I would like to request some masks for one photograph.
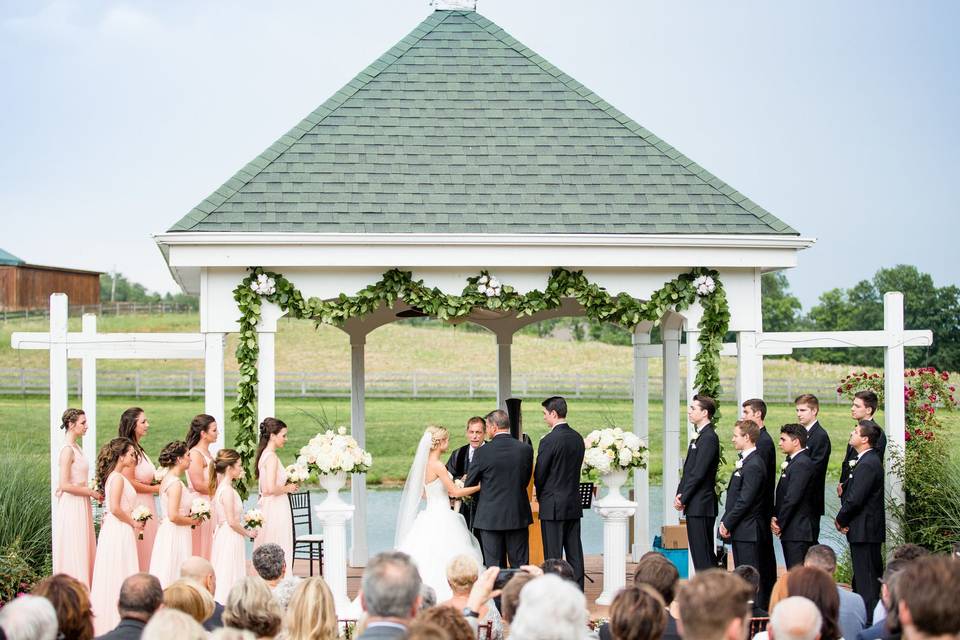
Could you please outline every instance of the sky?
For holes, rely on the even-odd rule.
[[[791,287],[808,309],[825,289],[850,286],[884,268],[905,262],[933,275],[936,285],[959,284],[954,248],[960,216],[960,39],[956,38],[960,3],[798,0],[784,2],[479,0],[477,10],[620,110],[817,243],[799,255],[799,267],[788,272]],[[32,263],[108,271],[115,269],[155,291],[177,290],[151,235],[164,231],[431,13],[428,0],[238,1],[3,0],[0,9],[0,247]]]

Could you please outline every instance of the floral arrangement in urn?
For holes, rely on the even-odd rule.
[[[335,431],[331,429],[316,435],[304,446],[300,449],[297,464],[304,466],[311,472],[315,472],[319,476],[333,475],[341,473],[362,473],[370,469],[373,461],[371,454],[360,447],[354,438],[347,434],[346,428],[340,427]]]
[[[626,432],[620,428],[614,427],[593,431],[584,438],[586,448],[583,465],[586,470],[595,470],[601,474],[607,474],[619,471],[626,471],[632,468],[646,468],[648,447],[646,442],[631,432]]]

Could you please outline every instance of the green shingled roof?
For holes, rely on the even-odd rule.
[[[409,233],[793,234],[797,232],[588,90],[479,14],[469,11],[435,11],[408,35],[173,226],[170,231]]]
[[[24,264],[24,261],[16,256],[0,248],[0,265],[8,266],[13,265],[13,266],[20,265]]]

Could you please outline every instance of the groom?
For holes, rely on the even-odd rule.
[[[532,514],[526,489],[532,473],[533,463],[533,448],[511,436],[509,417],[504,410],[495,410],[485,417],[486,429],[490,442],[476,450],[464,484],[468,486],[481,485],[473,527],[480,532],[484,564],[488,566],[509,567],[517,568],[529,561],[528,527],[532,522]]]

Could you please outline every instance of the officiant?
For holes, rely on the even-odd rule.
[[[482,417],[474,416],[467,421],[466,430],[467,444],[456,449],[451,454],[446,466],[447,469],[455,479],[464,480],[475,453],[484,444],[485,422]],[[460,512],[464,517],[468,528],[479,539],[479,533],[473,529],[473,523],[479,494],[475,494],[471,499],[461,503]]]

